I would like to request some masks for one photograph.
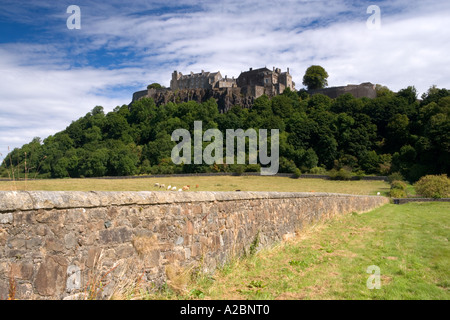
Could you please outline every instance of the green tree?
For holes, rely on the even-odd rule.
[[[327,80],[328,76],[328,74],[324,68],[320,66],[316,65],[313,65],[308,68],[307,69],[303,78],[303,85],[307,86],[308,90],[320,89],[326,87],[328,84]]]
[[[119,176],[125,176],[132,175],[136,174],[138,170],[137,166],[138,162],[138,157],[128,146],[123,146],[113,150],[110,153],[109,164],[113,174]]]
[[[403,114],[395,114],[390,120],[386,127],[386,133],[388,152],[394,152],[400,146],[407,144],[410,137],[410,133],[408,128],[410,120],[407,115]]]
[[[160,89],[164,87],[162,86],[158,83],[153,83],[149,85],[148,84],[147,89]]]

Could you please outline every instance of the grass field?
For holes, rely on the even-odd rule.
[[[176,294],[168,288],[164,291],[146,298],[151,299],[328,299],[362,300],[369,299],[408,299],[423,300],[450,299],[449,287],[450,281],[450,249],[448,242],[450,235],[450,203],[411,203],[403,205],[389,204],[367,213],[342,216],[321,224],[308,227],[293,241],[284,243],[270,249],[263,249],[253,256],[231,262],[220,269],[213,276],[201,275],[189,284],[184,294]],[[375,275],[367,272],[368,266],[377,266],[380,272],[380,289],[367,289],[368,278]]]
[[[155,182],[161,183],[167,185],[176,186],[180,188],[185,185],[190,185],[190,191],[233,191],[237,190],[246,191],[269,191],[292,192],[324,192],[354,194],[371,195],[375,195],[378,191],[384,196],[389,190],[389,183],[382,181],[368,181],[364,180],[352,181],[342,181],[315,179],[294,179],[286,177],[266,176],[217,176],[183,177],[173,176],[175,177],[153,178],[125,179],[59,179],[16,181],[0,181],[0,190],[9,191],[25,190],[66,191],[89,191],[93,190],[102,191],[143,191],[148,190],[152,191],[161,190],[154,187]]]

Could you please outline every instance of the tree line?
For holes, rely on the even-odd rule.
[[[253,164],[174,165],[171,160],[171,150],[178,143],[171,140],[171,134],[175,129],[184,128],[193,133],[194,121],[202,121],[202,129],[218,128],[224,134],[226,129],[279,129],[280,172],[293,173],[323,173],[327,171],[339,171],[354,175],[387,175],[398,172],[412,183],[427,174],[450,174],[450,90],[432,87],[418,99],[416,89],[410,86],[395,93],[385,87],[377,86],[377,97],[373,99],[365,98],[355,98],[350,94],[344,94],[333,100],[322,94],[309,95],[304,89],[297,92],[286,89],[283,94],[270,98],[264,95],[256,99],[252,107],[247,109],[236,105],[225,113],[219,113],[216,101],[211,99],[203,103],[193,101],[176,104],[171,102],[157,107],[151,98],[144,98],[131,104],[120,106],[105,114],[103,107],[97,106],[63,130],[42,140],[36,136],[31,142],[13,150],[5,158],[0,168],[0,176],[7,177],[16,171],[16,177],[45,178],[120,176],[143,174],[164,174],[179,173],[260,171],[260,166]],[[210,142],[203,142],[205,147]]]

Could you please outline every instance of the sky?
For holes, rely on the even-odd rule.
[[[395,92],[412,85],[417,89],[419,97],[433,85],[450,90],[450,1],[420,0],[358,1],[336,0],[267,0],[140,1],[34,0],[30,1],[0,0],[0,163],[7,155],[9,151],[28,143],[35,137],[43,139],[62,130],[97,106],[102,106],[106,114],[118,106],[130,103],[133,92],[145,89],[147,85],[156,82],[168,88],[173,70],[185,73],[207,71],[238,77],[240,73],[250,68],[277,67],[284,71],[289,68],[297,89],[303,88],[302,79],[307,67],[320,64],[329,73],[328,86],[338,86],[368,82],[384,85]],[[72,5],[78,6],[80,15],[68,9]],[[73,28],[78,23],[81,28]]]

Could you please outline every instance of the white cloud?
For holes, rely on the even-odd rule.
[[[43,139],[48,136],[64,129],[73,121],[84,115],[98,105],[103,106],[106,112],[110,111],[119,105],[128,104],[131,100],[131,93],[127,92],[115,97],[108,89],[127,84],[139,88],[140,84],[145,83],[145,72],[137,69],[115,70],[102,70],[89,68],[79,69],[62,69],[58,66],[47,65],[29,66],[21,66],[19,60],[12,56],[12,53],[0,49],[0,71],[2,75],[2,83],[0,87],[0,153],[5,157],[8,152],[8,147],[13,149],[31,141],[36,135]]]
[[[302,86],[302,78],[306,68],[313,64],[320,64],[329,72],[329,86],[335,86],[368,81],[385,85],[395,91],[413,84],[421,94],[434,84],[440,87],[450,88],[450,49],[449,22],[450,4],[439,1],[378,1],[381,11],[381,30],[369,30],[366,26],[367,15],[365,2],[331,1],[250,1],[222,0],[197,3],[193,1],[171,2],[133,2],[124,6],[122,1],[100,2],[96,3],[80,1],[82,12],[82,29],[77,33],[61,31],[62,42],[0,44],[0,71],[2,75],[0,86],[0,154],[6,155],[8,146],[19,147],[36,136],[45,137],[63,129],[97,105],[103,105],[106,111],[130,101],[133,91],[144,89],[146,84],[156,81],[168,87],[171,73],[175,69],[184,73],[203,70],[221,71],[222,75],[235,76],[251,67],[276,66],[285,70],[288,66],[299,90]],[[105,58],[112,54],[111,66],[95,67],[89,63],[92,55],[101,60],[102,56],[95,56],[100,48]],[[160,14],[142,15],[148,10],[155,10],[165,5],[174,7],[181,5],[195,7],[178,10],[167,8]],[[129,91],[117,91],[120,86],[136,88]],[[71,66],[74,60],[84,67],[75,68]],[[27,11],[22,8],[18,12],[25,16]],[[14,16],[14,10],[8,9],[9,16]],[[25,22],[31,19],[20,18]]]

